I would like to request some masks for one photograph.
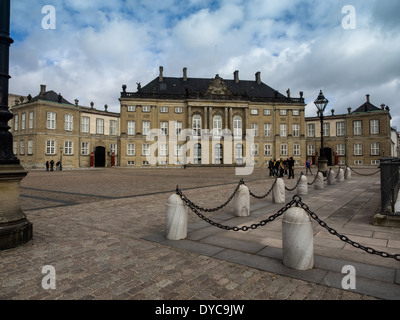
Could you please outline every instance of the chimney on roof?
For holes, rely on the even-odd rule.
[[[183,68],[183,81],[185,81],[186,83],[187,79],[187,68],[185,68],[187,67]]]
[[[46,85],[42,85],[44,84],[40,85],[40,95],[44,95],[46,91]]]
[[[258,72],[254,75],[256,76],[256,80],[257,84],[261,84],[261,72]]]
[[[163,68],[161,65],[159,68],[160,72],[159,77],[159,82],[163,82]]]
[[[366,98],[368,103],[370,103],[370,95],[368,94],[367,93]]]
[[[234,77],[235,83],[239,83],[239,72],[237,69],[234,73]]]

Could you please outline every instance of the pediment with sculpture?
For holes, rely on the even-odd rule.
[[[224,80],[217,74],[215,78],[211,80],[208,88],[206,92],[205,91],[205,95],[232,95],[232,93],[228,88]]]

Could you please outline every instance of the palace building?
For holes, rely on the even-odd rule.
[[[347,114],[335,115],[332,109],[331,115],[325,116],[323,125],[324,145],[328,162],[328,166],[335,165],[347,166],[368,165],[379,165],[381,158],[385,157],[398,156],[398,135],[396,130],[392,129],[390,124],[391,118],[389,107],[382,104],[379,109],[370,102],[370,95],[366,95],[366,101],[359,107],[353,111],[350,107]],[[319,117],[306,117],[307,133],[307,155],[315,164],[321,144],[321,126]]]
[[[213,78],[190,78],[185,67],[181,77],[165,77],[161,66],[160,72],[154,80],[142,87],[139,82],[136,92],[128,92],[125,85],[119,101],[121,105],[120,122],[121,130],[119,157],[120,166],[174,166],[178,165],[199,166],[238,166],[242,165],[267,166],[270,159],[287,158],[293,156],[296,163],[303,163],[306,158],[305,105],[302,91],[299,98],[290,97],[290,89],[283,95],[262,82],[260,72],[255,73],[255,80],[240,80],[238,71],[234,72],[233,79],[224,79],[217,75]]]
[[[11,131],[13,135],[13,151],[18,157],[25,168],[45,168],[46,161],[60,162],[63,168],[74,168],[95,166],[101,167],[117,165],[117,157],[119,133],[119,113],[108,112],[106,105],[104,111],[95,109],[93,103],[88,107],[80,106],[77,99],[74,105],[52,90],[46,92],[46,85],[41,85],[40,93],[34,97],[11,96],[15,99],[10,109],[14,116],[10,123]]]

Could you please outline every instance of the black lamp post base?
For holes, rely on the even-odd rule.
[[[28,174],[21,165],[15,164],[9,164],[7,165],[0,165],[0,250],[10,249],[26,243],[32,239],[33,235],[33,228],[31,223],[23,212],[20,205],[20,181]]]

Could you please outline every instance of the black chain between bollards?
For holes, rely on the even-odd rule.
[[[296,196],[292,199],[299,198],[296,200],[296,206],[300,206],[302,208],[314,219],[331,234],[336,236],[341,240],[351,245],[356,248],[363,250],[368,253],[378,255],[385,258],[392,258],[398,261],[400,261],[400,254],[391,254],[373,249],[374,248],[364,246],[354,241],[350,240],[347,236],[340,234],[334,229],[330,227],[323,221],[314,213],[310,210],[308,206],[302,202],[300,197]]]
[[[270,194],[274,187],[276,183],[278,178],[276,178],[273,183],[271,187],[266,194],[262,195],[263,196],[259,196],[255,195],[249,188],[249,194],[253,197],[259,199],[263,199],[265,198]]]
[[[300,182],[303,175],[304,175],[303,172],[301,172],[295,186],[292,188],[287,188],[285,185],[285,190],[290,191],[291,191],[295,190],[298,186],[298,185]]]
[[[360,173],[356,171],[352,168],[348,166],[346,167],[348,168],[353,172],[359,175],[364,176],[370,176],[374,175],[379,172],[380,172],[380,169],[375,172],[368,174],[366,174]]]
[[[189,208],[194,208],[200,211],[207,212],[215,212],[220,210],[229,204],[230,200],[231,201],[238,191],[241,185],[244,185],[244,182],[242,178],[232,194],[225,203],[215,208],[210,209],[208,208],[204,208],[197,205],[188,199],[177,186],[176,190],[176,194],[182,199]]]

